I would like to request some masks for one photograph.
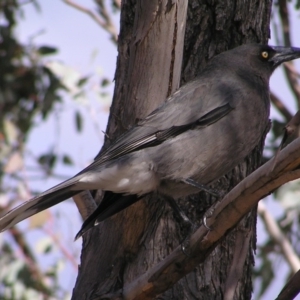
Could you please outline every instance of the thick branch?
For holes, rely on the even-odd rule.
[[[213,215],[206,224],[213,230],[209,231],[202,225],[191,237],[190,242],[190,255],[187,257],[181,250],[180,245],[168,256],[161,262],[134,281],[115,294],[105,295],[100,298],[118,299],[122,294],[123,299],[151,299],[169,288],[182,277],[190,272],[200,263],[202,263],[222,239],[252,208],[256,206],[260,199],[269,194],[277,188],[287,182],[300,178],[300,170],[296,168],[300,165],[300,139],[298,138],[281,152],[278,157],[278,162],[271,174],[270,171],[273,161],[271,160],[251,174],[226,195],[222,201],[216,205]]]

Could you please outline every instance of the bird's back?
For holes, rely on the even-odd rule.
[[[212,108],[214,103],[229,103],[234,110],[216,122],[204,128],[195,128],[184,133],[152,149],[145,149],[154,160],[158,175],[162,179],[159,189],[162,193],[168,194],[176,198],[197,192],[194,188],[185,184],[178,184],[179,179],[192,178],[201,184],[210,184],[231,170],[247,156],[259,142],[268,124],[270,105],[268,83],[249,68],[245,74],[240,68],[239,72],[233,68],[228,68],[224,66],[216,71],[208,65],[208,70],[203,72],[201,76],[186,86],[187,89],[197,89],[198,85],[207,83],[206,87],[198,97],[190,91],[189,95],[201,101],[209,103]],[[186,103],[192,102],[196,99],[185,99]]]

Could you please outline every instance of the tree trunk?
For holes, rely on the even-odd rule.
[[[106,146],[121,133],[153,110],[178,88],[180,79],[184,82],[193,79],[196,75],[214,55],[243,43],[256,42],[266,43],[269,36],[269,25],[271,6],[271,0],[256,1],[224,0],[207,2],[202,0],[192,0],[188,1],[180,0],[157,0],[145,1],[123,0],[121,12],[121,29],[119,40],[115,92],[108,125]],[[186,234],[178,225],[169,206],[156,194],[137,203],[91,230],[84,236],[80,268],[72,299],[92,299],[116,292],[162,260],[179,244]],[[256,239],[256,210],[241,221],[239,225],[221,241],[204,263],[200,265],[157,298],[164,299],[250,299],[252,288],[251,276]],[[263,140],[246,160],[218,182],[215,186],[219,191],[228,191],[246,176],[260,165]],[[178,201],[180,205],[197,225],[207,208],[216,200],[202,192],[200,194]],[[135,299],[129,296],[125,299]]]

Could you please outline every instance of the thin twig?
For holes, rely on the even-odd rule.
[[[22,232],[20,231],[15,227],[10,229],[10,232],[14,240],[18,246],[21,251],[21,252],[34,279],[36,284],[36,288],[41,292],[47,294],[49,293],[49,290],[47,286],[44,281],[44,276],[39,268],[33,253],[32,252],[26,241]]]
[[[46,228],[43,228],[48,235],[49,235],[60,250],[61,252],[65,257],[65,258],[69,260],[73,266],[75,270],[78,270],[78,263],[74,257],[69,251],[61,242],[59,238],[50,230]]]
[[[102,0],[95,0],[95,1],[98,5],[99,9],[98,10],[99,13],[105,21],[106,25],[106,27],[105,29],[112,34],[114,34],[115,38],[115,42],[117,42],[117,34],[116,29],[112,21],[110,14],[109,14],[106,6],[104,1]]]
[[[276,221],[270,213],[266,208],[264,204],[265,203],[260,202],[258,206],[258,212],[270,236],[280,248],[283,256],[289,265],[293,273],[296,273],[300,268],[300,261],[297,254],[295,252],[290,242],[282,232],[278,225]]]
[[[100,6],[99,12],[103,19],[102,19],[96,14],[91,10],[79,4],[74,2],[71,0],[61,0],[64,2],[74,8],[88,15],[100,26],[108,32],[109,32],[111,36],[111,39],[116,45],[118,40],[117,36],[117,32],[115,27],[104,5],[103,4],[104,10],[105,11],[102,11],[102,7]]]
[[[121,0],[112,0],[112,3],[114,7],[120,10],[121,8]]]
[[[285,65],[293,75],[294,75],[298,78],[300,78],[300,74],[296,69],[294,65],[285,64]]]
[[[290,25],[288,7],[287,0],[280,0],[278,1],[279,7],[279,14],[281,21],[282,25],[283,37],[285,46],[291,47],[290,30]],[[295,68],[294,67],[294,63],[292,62],[286,62],[284,65],[284,70],[288,80],[288,83],[298,103],[298,107],[300,107],[300,85],[298,84],[297,75],[295,75],[295,72],[291,72],[291,69]]]
[[[289,121],[292,117],[293,116],[292,114],[280,99],[272,92],[271,91],[270,97],[271,101],[273,104],[281,114],[285,117],[286,121]]]

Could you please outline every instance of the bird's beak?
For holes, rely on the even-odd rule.
[[[300,48],[291,47],[273,46],[275,47],[271,47],[276,51],[276,53],[270,60],[274,65],[275,68],[284,62],[292,60],[298,58],[300,58]]]

